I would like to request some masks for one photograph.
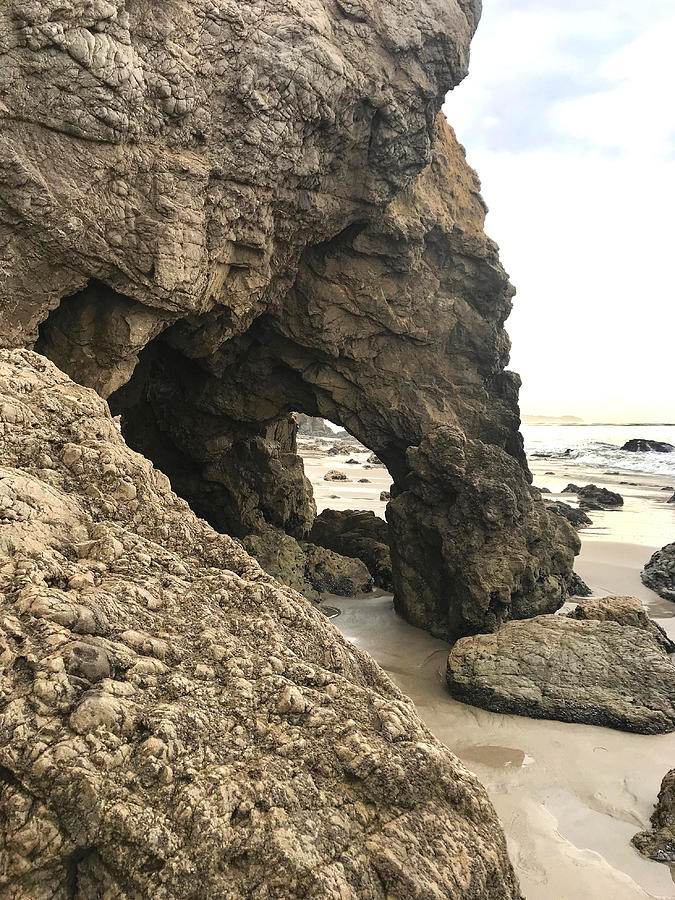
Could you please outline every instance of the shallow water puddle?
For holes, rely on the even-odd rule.
[[[452,748],[454,753],[464,762],[477,762],[484,765],[499,768],[512,767],[517,768],[533,764],[536,760],[520,749],[493,745],[482,745],[476,744]]]

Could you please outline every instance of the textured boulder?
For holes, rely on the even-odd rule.
[[[477,635],[459,640],[450,651],[447,669],[447,682],[451,695],[459,700],[491,711],[610,727],[628,731],[651,734],[675,731],[675,668],[662,648],[645,629],[620,625],[617,621],[580,620],[559,616],[541,616],[529,620],[508,622],[495,633]]]
[[[345,481],[349,480],[347,475],[343,472],[339,470],[329,470],[324,474],[323,479],[326,481]]]
[[[389,530],[386,522],[375,515],[373,511],[353,510],[342,511],[326,509],[316,519],[308,539],[319,545],[349,557],[356,557],[364,562],[377,586],[389,591],[393,588],[389,540]]]
[[[573,527],[578,528],[586,527],[592,525],[592,521],[583,509],[576,508],[560,501],[547,503],[546,509],[550,512],[566,519]]]
[[[668,653],[675,653],[675,645],[668,637],[662,628],[649,617],[640,600],[630,596],[606,596],[582,600],[569,615],[573,619],[588,620],[614,621],[622,625],[642,629],[648,632],[656,642]]]
[[[268,573],[314,601],[323,591],[347,596],[372,590],[373,580],[367,568],[361,560],[336,553],[313,544],[297,540],[280,529],[267,527],[259,533],[247,536],[243,542],[245,548]]]
[[[568,587],[567,585],[568,592],[571,597],[587,597],[592,595],[592,591],[584,581],[580,577],[577,573],[573,572],[568,581]]]
[[[655,552],[642,570],[641,579],[645,585],[664,598],[675,602],[675,542],[666,545],[660,550]]]
[[[605,509],[618,508],[623,506],[624,501],[620,494],[594,484],[590,484],[578,489],[577,494],[579,498],[579,504],[581,508],[590,509]]]
[[[671,865],[675,864],[675,768],[667,773],[662,782],[655,810],[651,816],[652,830],[640,832],[633,837],[633,843],[642,854],[654,860]]]
[[[60,900],[110,897],[225,898],[412,898],[422,896],[516,900],[519,896],[500,825],[481,785],[421,723],[411,703],[367,655],[352,646],[305,600],[267,575],[236,541],[214,531],[171,492],[166,477],[125,445],[104,403],[91,391],[73,383],[42,357],[23,351],[0,351],[0,725],[0,801],[3,849],[0,892],[3,896]]]
[[[504,327],[514,291],[483,228],[485,211],[477,179],[439,111],[446,92],[465,76],[479,0],[324,0],[287,4],[278,0],[200,1],[178,4],[73,1],[61,4],[10,0],[0,8],[0,117],[0,185],[0,341],[4,346],[35,347],[79,383],[95,388],[120,416],[125,439],[157,464],[192,507],[219,530],[241,537],[264,534],[269,523],[300,539],[311,526],[312,509],[288,414],[295,411],[341,424],[385,463],[397,488],[390,507],[393,581],[400,613],[446,637],[494,626],[510,617],[550,611],[562,602],[577,543],[575,536],[532,495],[519,427],[518,377],[506,370],[510,346]]]
[[[675,446],[669,443],[650,439],[631,439],[622,446],[620,450],[632,452],[659,452],[663,453],[670,452],[675,452]]]

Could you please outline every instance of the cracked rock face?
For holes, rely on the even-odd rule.
[[[269,524],[300,540],[310,530],[315,510],[294,444],[292,411],[337,422],[376,453],[390,471],[394,486],[388,510],[396,607],[410,621],[446,638],[493,628],[510,618],[554,611],[563,601],[578,540],[566,523],[549,514],[532,488],[518,431],[518,377],[506,370],[510,343],[503,327],[514,295],[494,244],[483,233],[485,211],[478,182],[451,130],[438,114],[445,92],[464,78],[479,0],[322,0],[288,3],[277,0],[209,0],[160,4],[146,0],[74,0],[68,3],[9,0],[0,11],[0,297],[0,344],[36,348],[77,381],[109,399],[129,444],[152,459],[196,512],[220,530],[242,538],[264,534]]]
[[[455,644],[448,657],[447,682],[450,692],[456,699],[492,711],[595,725],[648,734],[666,733],[675,730],[675,668],[669,660],[661,640],[655,640],[648,623],[640,619],[637,627],[633,624],[630,605],[622,602],[625,598],[606,598],[615,601],[613,612],[606,604],[589,601],[583,605],[587,619],[576,619],[559,616],[541,616],[525,621],[511,621],[494,633],[463,638]]]
[[[0,839],[3,858],[0,893],[11,898],[271,898],[306,897],[369,900],[392,898],[519,898],[500,826],[482,787],[424,727],[410,702],[367,655],[352,646],[304,599],[266,574],[235,540],[214,531],[171,492],[165,476],[125,445],[103,401],[94,392],[73,383],[44,358],[26,351],[0,351]]]

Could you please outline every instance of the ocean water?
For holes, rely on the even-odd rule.
[[[675,476],[675,453],[641,452],[621,451],[621,446],[631,439],[640,438],[662,441],[675,445],[675,425],[591,425],[587,426],[535,425],[522,424],[521,428],[527,455],[534,460],[548,457],[564,459],[567,464],[595,468],[608,471],[633,472],[658,475]]]

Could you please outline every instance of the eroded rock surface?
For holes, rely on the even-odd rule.
[[[646,630],[659,645],[668,653],[675,653],[675,646],[664,631],[647,613],[640,600],[636,597],[611,595],[603,597],[595,597],[591,599],[583,599],[569,615],[573,618],[584,620],[614,621],[622,625]]]
[[[346,553],[341,554],[309,542],[298,541],[280,529],[267,528],[260,533],[250,535],[242,541],[247,551],[252,554],[266,571],[311,599],[317,599],[320,594],[326,592],[347,596],[372,590],[373,579],[366,565],[358,558]]]
[[[573,572],[568,582],[568,592],[571,597],[586,597],[591,596],[593,592],[590,588],[576,572]]]
[[[519,894],[496,815],[477,781],[424,727],[411,704],[368,656],[346,642],[332,625],[304,599],[266,574],[235,540],[214,531],[171,492],[165,476],[125,445],[102,399],[72,382],[42,357],[23,351],[0,351],[0,660],[0,798],[3,863],[0,892],[11,898],[132,897],[324,898],[328,900],[439,897],[516,900]]]
[[[451,694],[458,700],[493,711],[595,725],[648,734],[675,731],[675,669],[664,650],[643,627],[634,627],[607,620],[580,620],[559,616],[541,616],[528,620],[508,622],[495,633],[463,638],[454,645],[448,658],[447,683]]]
[[[382,459],[396,485],[387,515],[391,524],[392,574],[399,612],[444,637],[494,627],[511,617],[551,611],[561,604],[578,542],[532,493],[518,426],[518,377],[506,371],[510,344],[504,329],[514,291],[483,228],[485,210],[477,179],[450,129],[438,113],[446,92],[464,78],[479,0],[323,0],[290,4],[275,0],[157,4],[149,0],[53,3],[10,0],[0,9],[0,201],[1,205],[0,340],[4,346],[35,346],[75,379],[109,398],[129,444],[150,456],[200,515],[230,535],[261,535],[270,523],[301,540],[313,516],[301,465],[286,430],[292,410],[338,422]]]
[[[389,531],[387,523],[370,511],[356,510],[338,510],[326,509],[316,518],[309,536],[311,541],[345,556],[358,558],[364,562],[377,586],[388,591],[393,589],[390,551],[389,546]]]
[[[641,579],[645,585],[664,598],[675,602],[675,542],[666,545],[660,550],[654,553],[641,572]]]
[[[640,832],[633,837],[633,843],[642,854],[653,859],[670,865],[675,864],[675,768],[667,773],[662,782],[655,810],[651,816],[652,830]]]

